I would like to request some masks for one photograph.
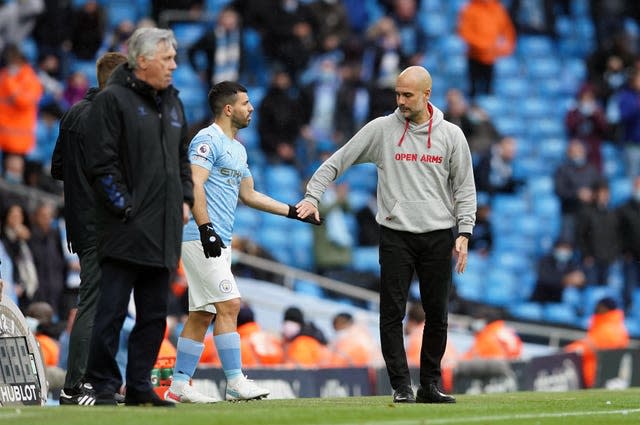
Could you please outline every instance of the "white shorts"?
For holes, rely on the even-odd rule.
[[[224,248],[220,257],[206,258],[204,254],[201,242],[197,240],[182,242],[182,259],[188,284],[189,304],[189,311],[206,311],[212,313],[217,313],[213,304],[241,297],[236,281],[231,271],[231,247]]]

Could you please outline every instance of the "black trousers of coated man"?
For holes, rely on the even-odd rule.
[[[451,229],[440,230],[419,234],[394,230],[381,225],[380,246],[381,280],[380,299],[380,333],[382,353],[385,361],[391,385],[395,389],[411,383],[404,343],[403,324],[411,281],[415,271],[419,280],[420,295],[426,318],[422,341],[420,365],[420,384],[425,387],[432,383],[437,383],[441,376],[440,363],[446,348],[448,320],[448,300],[451,286],[452,272],[452,263],[453,233]]]

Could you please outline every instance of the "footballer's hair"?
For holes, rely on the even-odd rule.
[[[137,60],[140,55],[148,59],[152,59],[159,49],[159,43],[165,43],[177,50],[177,42],[172,30],[149,27],[143,27],[136,30],[130,37],[127,42],[128,52],[128,63],[131,69],[136,69],[138,66]]]
[[[100,89],[104,88],[106,84],[108,79],[118,65],[127,62],[127,58],[124,54],[117,52],[107,52],[98,59],[96,63],[96,70],[98,85]]]
[[[237,82],[227,81],[222,81],[222,82],[215,84],[208,93],[208,103],[214,117],[219,116],[226,105],[235,103],[238,93],[247,93],[247,88]]]

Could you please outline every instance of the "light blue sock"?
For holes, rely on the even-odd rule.
[[[242,376],[241,350],[240,335],[236,332],[214,335],[214,340],[219,357],[227,380],[230,380],[236,377]]]
[[[180,337],[179,336],[177,346],[177,356],[173,376],[173,380],[176,381],[189,382],[194,373],[204,348],[204,343],[189,339]]]

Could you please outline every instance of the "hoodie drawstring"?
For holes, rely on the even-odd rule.
[[[428,102],[427,108],[430,114],[429,124],[428,128],[428,132],[427,149],[431,149],[431,136],[433,121],[433,109],[432,105]],[[401,146],[403,142],[410,123],[409,119],[406,119],[403,133],[398,143],[398,146]]]

